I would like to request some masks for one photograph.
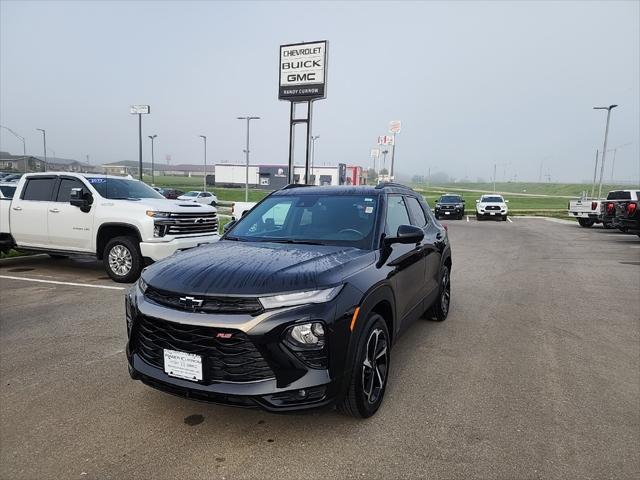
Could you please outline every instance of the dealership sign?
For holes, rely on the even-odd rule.
[[[148,105],[134,105],[130,106],[130,113],[133,114],[149,114],[150,112],[150,106]]]
[[[399,133],[401,129],[401,121],[397,120],[393,121],[391,121],[389,125],[389,131],[390,133],[395,134]]]
[[[327,41],[312,42],[284,45],[280,46],[279,77],[279,99],[299,102],[325,98],[326,86]]]
[[[378,137],[378,142],[377,140],[378,145],[394,145],[394,137],[389,135],[383,135]]]

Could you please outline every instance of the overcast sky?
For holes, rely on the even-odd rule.
[[[596,149],[602,147],[606,112],[591,110],[594,105],[620,104],[613,112],[609,146],[629,144],[616,152],[615,179],[640,181],[640,2],[614,2],[351,2],[109,2],[5,1],[0,2],[0,123],[26,137],[28,153],[42,155],[42,138],[35,128],[46,128],[48,146],[60,157],[83,159],[89,153],[92,164],[137,159],[137,119],[127,111],[131,103],[151,104],[152,114],[144,118],[145,160],[150,158],[148,134],[156,133],[156,160],[161,161],[171,154],[171,164],[202,162],[201,133],[209,136],[208,162],[243,162],[244,124],[235,118],[246,113],[263,117],[252,125],[252,163],[286,163],[288,149],[288,102],[277,101],[279,44],[329,39],[328,98],[315,103],[313,133],[318,136],[316,162],[370,165],[369,151],[390,120],[403,120],[397,148],[397,170],[410,174],[444,171],[457,178],[490,178],[494,163],[500,164],[497,180],[517,174],[519,180],[538,180],[540,162],[553,181],[580,181],[592,177]],[[2,129],[0,149],[21,154],[22,143]]]

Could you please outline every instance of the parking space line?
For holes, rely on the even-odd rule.
[[[513,222],[510,217],[507,217],[507,221],[511,223],[513,223]]]
[[[469,216],[466,216],[466,221],[469,222]]]
[[[44,283],[61,285],[86,287],[116,290],[125,290],[127,287],[121,287],[101,285],[96,285],[80,283],[71,282],[67,282],[29,278],[13,276],[4,275],[0,275],[0,278],[6,279],[27,281],[29,282]]]

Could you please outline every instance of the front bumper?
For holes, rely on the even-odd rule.
[[[340,397],[344,387],[344,379],[350,377],[350,368],[345,368],[350,335],[348,326],[350,318],[348,314],[336,317],[337,306],[333,303],[284,308],[256,315],[242,314],[207,314],[176,310],[153,303],[146,299],[135,286],[127,296],[126,307],[129,336],[126,351],[130,376],[153,388],[185,398],[242,407],[259,407],[272,412],[284,412],[320,408],[332,404]],[[243,382],[216,380],[209,377],[205,365],[208,359],[203,357],[203,381],[196,382],[169,376],[160,365],[150,363],[141,350],[143,346],[137,338],[141,315],[147,320],[154,320],[215,329],[246,335],[260,353],[274,374],[268,378]],[[327,361],[319,368],[310,367],[283,342],[284,333],[292,324],[316,320],[324,321],[326,328]]]
[[[492,210],[490,211],[481,211],[477,212],[477,215],[487,218],[500,218],[508,215],[508,211],[506,210]]]
[[[202,245],[212,243],[219,240],[220,236],[216,234],[214,235],[206,235],[183,237],[177,237],[168,241],[162,241],[162,238],[157,241],[141,242],[140,245],[141,252],[143,257],[147,257],[155,261],[168,257],[177,251],[190,249]]]
[[[436,208],[435,210],[435,214],[439,216],[445,217],[449,216],[459,216],[463,214],[463,209],[457,207],[453,209],[448,209]]]

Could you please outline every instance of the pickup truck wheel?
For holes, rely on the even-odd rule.
[[[389,354],[390,348],[388,330],[383,317],[373,312],[367,319],[358,341],[358,346],[348,390],[342,402],[338,404],[338,410],[342,413],[358,418],[367,418],[375,414],[382,402],[387,384],[390,358]]]
[[[592,227],[594,225],[595,221],[591,219],[583,218],[578,218],[578,222],[581,227],[588,228]]]
[[[440,292],[435,303],[431,306],[426,315],[429,319],[440,322],[446,320],[450,309],[451,293],[450,270],[445,264],[441,269]]]
[[[139,249],[138,242],[133,237],[121,236],[110,240],[105,247],[103,254],[103,261],[106,271],[113,280],[120,283],[132,283],[139,277],[143,264],[143,259]]]
[[[507,215],[503,215],[502,217],[502,221],[507,221]]]
[[[476,219],[477,221],[481,221],[481,216],[478,214],[476,214]]]
[[[609,229],[613,228],[611,223],[609,222],[603,222],[603,228],[605,229]]]

